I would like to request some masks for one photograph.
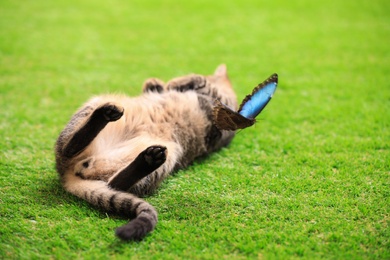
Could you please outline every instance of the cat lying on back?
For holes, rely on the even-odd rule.
[[[151,205],[138,197],[151,194],[166,177],[176,170],[187,166],[198,157],[206,155],[229,144],[235,133],[231,131],[220,131],[213,124],[212,116],[213,102],[216,98],[233,109],[237,108],[236,97],[228,77],[225,65],[220,65],[212,76],[192,75],[176,78],[165,84],[159,79],[149,79],[144,83],[142,96],[132,98],[120,95],[105,95],[92,98],[75,113],[60,135],[56,143],[56,166],[65,190],[107,211],[123,214],[133,219],[127,224],[116,229],[116,233],[122,240],[138,240],[154,229],[157,222],[157,212]]]

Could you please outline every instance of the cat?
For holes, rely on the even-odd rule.
[[[140,198],[153,192],[165,178],[175,171],[186,167],[199,157],[204,156],[229,144],[234,136],[234,131],[220,131],[213,123],[213,101],[219,100],[233,109],[237,109],[236,95],[228,78],[226,65],[219,65],[213,75],[206,76],[193,74],[172,79],[165,84],[162,80],[155,78],[144,81],[142,95],[135,97],[129,97],[122,95],[105,95],[94,97],[84,104],[72,117],[57,139],[55,147],[56,167],[65,190],[104,210],[124,215],[130,218],[130,222],[116,229],[116,235],[123,240],[140,240],[153,230],[157,222],[157,213],[153,206]]]

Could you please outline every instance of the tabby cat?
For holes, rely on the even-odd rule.
[[[132,219],[129,223],[116,229],[116,235],[123,240],[140,240],[148,233],[153,230],[157,222],[157,212],[152,206],[139,197],[151,194],[166,177],[176,170],[187,166],[198,157],[206,155],[229,144],[234,135],[234,131],[220,131],[213,124],[213,101],[217,99],[233,109],[237,108],[236,97],[228,77],[225,65],[219,65],[212,76],[205,76],[193,74],[173,79],[166,83],[154,78],[145,81],[142,95],[132,98],[120,95],[105,95],[92,98],[75,113],[60,135],[55,145],[56,165],[63,187],[69,192],[106,211],[122,214]]]

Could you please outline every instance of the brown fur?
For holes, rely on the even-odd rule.
[[[105,95],[92,98],[76,112],[59,137],[56,144],[56,165],[64,188],[69,192],[105,210],[124,214],[133,218],[129,223],[117,229],[116,233],[121,238],[126,240],[141,239],[154,228],[157,222],[157,212],[149,203],[137,197],[152,193],[167,176],[177,169],[186,167],[198,157],[206,155],[228,144],[234,136],[234,132],[220,131],[213,125],[212,116],[213,100],[218,99],[233,109],[237,108],[236,97],[228,78],[225,65],[220,65],[212,76],[191,75],[176,78],[165,84],[160,79],[149,79],[144,83],[142,96],[132,98],[120,95]]]

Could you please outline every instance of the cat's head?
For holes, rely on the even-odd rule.
[[[207,78],[210,81],[214,83],[227,84],[231,85],[230,81],[228,77],[227,68],[225,64],[220,64],[216,69],[213,75],[208,75]]]
[[[206,76],[207,80],[217,87],[222,95],[231,97],[235,97],[235,95],[231,82],[228,77],[227,68],[225,64],[220,64],[216,69],[213,75]],[[231,108],[236,108],[237,105],[235,101],[234,103],[230,104]],[[222,93],[225,92],[225,94]]]

